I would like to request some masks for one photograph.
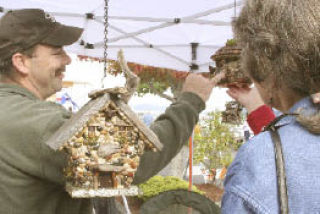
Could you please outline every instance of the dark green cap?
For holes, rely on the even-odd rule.
[[[15,53],[26,50],[37,44],[46,44],[56,46],[61,46],[70,45],[78,40],[84,30],[81,28],[64,25],[56,21],[52,16],[40,9],[22,9],[20,10],[12,10],[7,12],[0,20],[0,59],[6,59],[10,57]]]

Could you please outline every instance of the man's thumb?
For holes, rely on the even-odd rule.
[[[219,73],[211,79],[211,83],[214,88],[220,81],[222,79],[225,77],[225,73],[223,72],[221,72]]]

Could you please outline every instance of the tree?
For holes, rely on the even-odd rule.
[[[215,111],[217,112],[211,112],[203,119],[199,125],[200,127],[199,131],[195,132],[194,143],[194,162],[197,163],[201,162],[209,168],[216,168],[224,166],[228,167],[228,166],[232,161],[232,152],[237,150],[240,146],[242,142],[238,140],[234,131],[235,127],[231,125],[221,122],[221,112]]]

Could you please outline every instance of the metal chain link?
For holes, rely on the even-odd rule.
[[[106,78],[107,74],[107,67],[108,47],[108,27],[109,23],[108,20],[108,16],[109,4],[108,6],[109,0],[105,0],[104,13],[104,71],[102,82],[102,88],[104,88],[104,79]]]
[[[234,20],[237,16],[237,9],[236,6],[237,8],[237,4],[236,0],[234,0]]]

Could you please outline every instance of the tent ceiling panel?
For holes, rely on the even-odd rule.
[[[235,13],[234,6],[234,0],[174,0],[176,1],[168,0],[109,0],[109,23],[108,36],[109,42],[108,57],[112,59],[116,59],[117,51],[122,47],[127,61],[148,65],[167,68],[184,71],[190,71],[189,67],[192,63],[191,47],[190,43],[198,43],[197,58],[194,62],[200,66],[200,71],[208,71],[207,66],[211,62],[210,57],[217,49],[225,44],[226,40],[232,38],[232,32],[230,23]],[[59,22],[84,28],[85,30],[81,40],[94,46],[80,45],[80,41],[73,45],[66,48],[69,52],[81,55],[103,58],[104,24],[104,0],[92,0],[88,1],[68,0],[7,0],[0,2],[0,6],[6,10],[10,9],[27,8],[41,8],[53,14]],[[242,2],[238,0],[236,4],[236,12],[239,13]],[[87,19],[88,12],[94,15],[93,19]],[[4,14],[0,12],[0,17]]]

